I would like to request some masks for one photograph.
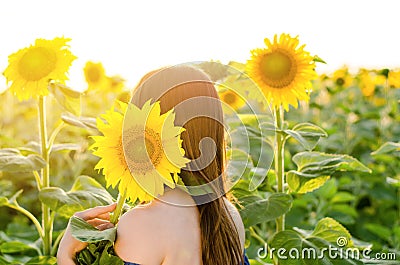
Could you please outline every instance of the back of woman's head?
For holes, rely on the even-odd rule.
[[[218,94],[211,80],[201,71],[191,66],[176,66],[157,70],[149,73],[142,78],[135,90],[131,102],[139,107],[143,106],[147,100],[160,101],[161,113],[165,113],[174,107],[175,115],[175,125],[184,127],[185,131],[181,134],[182,146],[185,151],[185,156],[191,160],[181,172],[180,176],[186,187],[199,187],[204,193],[200,196],[193,196],[200,213],[200,221],[202,240],[202,257],[204,265],[213,264],[228,264],[236,265],[242,262],[241,248],[238,234],[232,219],[227,210],[222,196],[225,194],[224,182],[225,150],[223,114]]]

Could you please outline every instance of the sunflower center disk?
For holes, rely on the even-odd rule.
[[[291,84],[295,77],[296,73],[296,66],[291,56],[282,51],[278,50],[267,54],[261,59],[260,65],[264,78],[264,82],[268,85],[274,88],[283,88]]]
[[[237,101],[237,97],[234,93],[230,92],[228,94],[227,92],[224,96],[223,101],[229,105],[233,104]]]
[[[132,172],[141,172],[142,174],[157,167],[161,160],[163,154],[161,138],[159,134],[150,128],[146,128],[145,130],[131,129],[127,130],[124,137],[126,140],[125,153],[128,166]]]
[[[30,48],[23,56],[20,61],[18,65],[18,70],[21,76],[25,79],[31,81],[36,81],[46,76],[54,70],[56,66],[56,57],[55,53],[50,50],[43,47],[37,47],[35,48]]]

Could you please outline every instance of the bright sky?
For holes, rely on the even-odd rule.
[[[286,0],[264,1],[207,0],[187,1],[170,0],[166,1],[102,1],[84,0],[78,1],[34,0],[0,1],[0,73],[7,67],[7,56],[21,48],[28,46],[37,38],[51,39],[57,36],[71,37],[71,50],[78,58],[73,64],[70,71],[71,86],[78,90],[85,89],[82,69],[87,60],[102,62],[108,75],[119,74],[127,80],[129,86],[133,86],[143,74],[158,67],[192,61],[211,60],[219,60],[225,63],[231,60],[244,62],[249,58],[250,50],[264,45],[263,41],[265,37],[272,38],[275,33],[288,33],[294,36],[299,35],[300,41],[311,54],[317,54],[326,61],[328,65],[319,64],[317,70],[321,72],[329,72],[345,64],[354,69],[359,67],[376,68],[400,68],[400,50],[399,19],[400,1],[392,0],[373,1],[369,0],[320,0],[290,1]],[[0,76],[0,90],[5,87],[5,79]]]

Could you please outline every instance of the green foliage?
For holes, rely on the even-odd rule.
[[[4,149],[0,149],[0,171],[11,172],[30,172],[39,170],[44,167],[46,163],[43,158],[36,154],[30,154],[26,156],[22,155],[18,149],[12,148],[6,148]]]
[[[97,181],[90,177],[86,176],[79,176],[75,181],[70,191],[66,192],[63,189],[56,187],[45,188],[39,191],[39,198],[42,202],[50,207],[50,209],[56,212],[60,215],[67,218],[71,217],[75,212],[101,205],[108,205],[113,202],[113,198]]]
[[[83,242],[94,242],[98,241],[107,240],[111,242],[115,242],[116,232],[116,227],[115,227],[101,231],[97,229],[79,217],[74,216],[70,219],[71,225],[71,231],[73,236],[79,240]]]
[[[284,130],[284,132],[292,137],[298,141],[306,150],[310,151],[314,149],[318,143],[321,137],[327,137],[327,133],[321,128],[313,124],[309,123],[301,123],[296,125],[295,125],[292,130]]]
[[[239,202],[243,207],[240,211],[244,223],[246,227],[249,227],[260,223],[269,221],[273,220],[289,211],[291,206],[292,201],[292,197],[288,194],[278,193],[273,193],[264,199],[260,197],[256,196],[246,196],[240,198]]]
[[[107,240],[105,241],[101,241],[94,244],[89,244],[87,248],[83,251],[79,252],[76,258],[78,264],[87,265],[105,265],[109,264],[122,265],[125,263],[115,254],[113,247],[113,243]]]

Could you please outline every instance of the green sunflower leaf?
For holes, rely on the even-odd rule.
[[[315,55],[313,59],[314,62],[319,62],[320,63],[327,64],[324,60],[317,55]]]
[[[294,230],[287,230],[276,233],[269,242],[269,248],[276,250],[273,254],[275,259],[279,260],[279,264],[301,265],[306,264],[341,264],[345,265],[364,264],[356,255],[350,255],[356,253],[356,249],[351,248],[346,253],[347,247],[353,247],[350,233],[342,225],[332,218],[322,218],[317,224],[313,232],[298,229]]]
[[[63,114],[61,117],[61,118],[64,122],[68,124],[76,127],[88,129],[88,128],[97,130],[96,120],[95,118],[87,117],[77,117],[71,114],[65,115],[67,114]]]
[[[41,265],[39,264],[48,265],[53,265],[57,264],[57,260],[56,257],[48,256],[38,256],[31,259],[27,262],[26,261],[25,265]]]
[[[284,130],[284,132],[292,137],[298,141],[305,149],[309,151],[313,150],[318,143],[321,137],[327,137],[327,133],[321,128],[313,124],[309,123],[300,123],[302,124],[298,124],[291,130]]]
[[[340,154],[330,154],[318,152],[301,152],[293,156],[293,161],[297,167],[297,171],[293,171],[296,175],[298,171],[299,172],[303,173],[303,176],[315,177],[323,175],[329,175],[336,171],[358,171],[371,173],[371,170],[355,158],[348,155]]]
[[[77,178],[70,191],[66,192],[63,189],[56,187],[43,188],[39,193],[39,199],[54,211],[67,218],[71,217],[75,212],[101,205],[107,205],[113,202],[112,196],[93,178],[86,176],[81,176]]]
[[[84,220],[78,217],[74,216],[73,215],[70,219],[71,228],[71,232],[74,237],[79,240],[83,242],[95,242],[105,240],[109,240],[107,241],[113,242],[115,241],[116,233],[116,227],[110,228],[111,229],[106,229],[101,231],[91,225]]]
[[[78,92],[62,84],[56,83],[50,83],[49,86],[49,90],[56,99],[59,104],[67,111],[75,115],[79,116],[81,113],[81,93]]]
[[[391,142],[386,142],[375,151],[370,154],[373,155],[377,155],[389,153],[397,151],[400,151],[400,141],[399,143]]]
[[[267,198],[263,198],[256,196],[249,196],[240,198],[240,204],[245,207],[239,210],[244,223],[246,227],[272,220],[273,220],[289,211],[292,205],[292,198],[289,194],[279,193],[273,193]]]
[[[30,172],[39,170],[43,168],[46,164],[45,160],[41,156],[34,154],[30,154],[26,156],[22,155],[18,149],[12,148],[7,148],[3,149],[0,149],[0,171],[15,172]]]

